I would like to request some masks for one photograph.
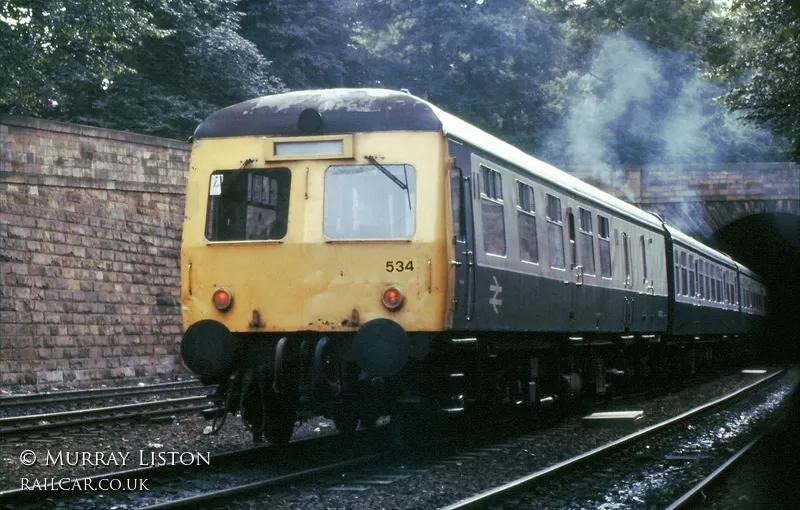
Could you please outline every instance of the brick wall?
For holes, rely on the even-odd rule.
[[[0,118],[0,387],[21,384],[86,386],[96,381],[181,372],[179,357],[180,321],[178,269],[186,173],[188,169],[188,145],[181,142],[122,132],[26,118],[5,116]]]
[[[601,166],[567,169],[571,174],[592,184],[615,196],[623,198],[643,208],[657,213],[671,225],[705,242],[710,242],[717,230],[743,217],[761,213],[784,213],[800,215],[800,165],[789,162],[771,163],[710,164],[688,165],[651,165],[644,167],[619,167]]]
[[[771,163],[708,164],[698,165],[651,165],[644,167],[622,167],[618,168],[602,167],[568,169],[570,173],[595,185],[616,196],[624,196],[634,202],[644,204],[658,204],[709,201],[740,200],[795,200],[800,198],[800,165],[789,162]]]

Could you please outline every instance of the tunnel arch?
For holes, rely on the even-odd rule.
[[[680,202],[645,204],[639,205],[656,213],[671,225],[692,236],[704,242],[711,244],[715,242],[715,234],[730,225],[754,215],[763,214],[785,214],[800,217],[800,200],[788,199],[761,199],[757,200],[740,200]]]
[[[742,215],[715,231],[710,244],[730,255],[760,275],[768,290],[767,307],[767,329],[762,352],[769,361],[800,361],[800,214],[780,211],[770,212],[764,210],[747,215]]]

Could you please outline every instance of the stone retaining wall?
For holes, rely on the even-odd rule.
[[[116,131],[27,118],[0,116],[0,327],[0,386],[23,384],[56,385],[63,382],[82,387],[96,381],[180,372],[179,347],[181,324],[179,301],[179,255],[189,146],[181,142]]]

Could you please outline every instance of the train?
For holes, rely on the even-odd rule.
[[[494,414],[500,411],[533,413],[580,395],[601,395],[687,374],[732,355],[754,341],[763,325],[766,290],[758,276],[735,260],[668,225],[659,216],[614,197],[526,153],[406,91],[379,89],[329,89],[291,92],[261,97],[219,110],[200,123],[192,138],[181,249],[182,361],[206,383],[218,384],[213,431],[217,431],[228,415],[239,414],[257,442],[286,443],[298,419],[325,415],[343,432],[374,426],[377,417],[390,416],[393,423],[416,423],[410,417]]]

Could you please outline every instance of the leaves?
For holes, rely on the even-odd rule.
[[[800,7],[794,9],[789,1],[773,0],[743,0],[736,3],[734,12],[738,15],[736,31],[742,43],[740,50],[730,64],[721,66],[718,73],[733,82],[733,87],[724,97],[725,104],[733,110],[742,112],[749,119],[787,137],[791,144],[790,157],[800,163]]]
[[[133,47],[144,36],[155,33],[151,14],[138,7],[130,0],[107,0],[100,2],[89,0],[11,0],[0,4],[0,74],[4,78],[0,83],[0,111],[24,115],[43,115],[51,108],[68,100],[66,88],[78,86],[99,86],[102,80],[133,72],[120,58],[120,53]]]
[[[585,0],[438,0],[195,0],[8,0],[0,5],[0,112],[40,116],[185,139],[202,119],[216,109],[254,97],[284,90],[352,86],[403,88],[520,147],[563,165],[585,161],[644,164],[648,162],[761,160],[775,158],[781,142],[743,121],[748,118],[792,139],[795,159],[800,154],[797,113],[799,78],[798,11],[788,5],[796,0],[737,0],[732,10],[713,0]],[[725,92],[719,84],[727,86],[724,104],[740,113],[730,115],[714,101]]]
[[[122,59],[125,65],[135,70],[135,74],[119,75],[107,88],[97,87],[72,90],[73,100],[52,115],[60,118],[120,129],[134,130],[141,133],[185,139],[191,135],[198,123],[215,110],[242,101],[281,90],[282,84],[271,72],[269,63],[253,44],[238,34],[241,13],[233,10],[236,2],[229,0],[203,0],[197,3],[178,0],[152,1],[147,3],[150,15],[160,32],[142,37],[138,46],[124,53]]]
[[[361,12],[363,24],[359,35],[365,46],[373,49],[373,80],[380,86],[398,89],[404,88],[473,123],[528,150],[534,150],[541,135],[552,123],[557,114],[557,88],[547,86],[554,77],[560,57],[560,35],[555,22],[548,14],[525,2],[501,1],[468,4],[452,0],[439,2],[387,0],[379,3],[365,3]]]

